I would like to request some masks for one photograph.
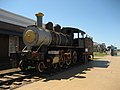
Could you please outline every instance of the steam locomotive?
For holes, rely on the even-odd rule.
[[[79,29],[71,27],[62,27],[61,29],[61,26],[57,24],[54,27],[52,22],[48,22],[48,23],[43,25],[42,21],[42,17],[45,15],[42,13],[38,13],[37,15],[36,13],[37,21],[37,25],[31,25],[25,28],[27,29],[23,32],[23,41],[26,46],[25,47],[21,52],[20,57],[21,55],[19,66],[21,70],[27,70],[29,65],[36,68],[38,72],[42,72],[46,70],[44,69],[51,68],[55,69],[58,67],[62,68],[62,67],[66,66],[70,66],[71,64],[75,64],[81,61],[82,62],[88,62],[88,60],[91,60],[93,55],[93,42],[91,37],[85,36],[86,34],[85,32]]]

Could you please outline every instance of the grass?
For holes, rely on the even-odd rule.
[[[107,55],[106,53],[94,52],[94,57],[103,57]]]

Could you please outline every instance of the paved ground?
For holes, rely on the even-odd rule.
[[[0,70],[0,74],[10,73],[11,72],[20,71],[20,69],[18,68],[12,68],[12,69]]]
[[[22,87],[15,89],[18,90],[120,90],[120,56],[107,56],[102,58],[96,57],[100,59],[99,60],[95,60],[86,65],[80,66],[77,67],[70,70],[68,70],[63,73],[61,73],[46,80],[40,81],[26,85]]]

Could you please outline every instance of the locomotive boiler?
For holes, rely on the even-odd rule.
[[[26,45],[32,47],[37,46],[48,45],[46,46],[53,45],[65,45],[63,46],[68,45],[71,43],[70,40],[71,39],[70,36],[65,34],[53,31],[52,31],[45,29],[40,28],[38,27],[30,26],[28,27],[27,27],[23,34],[23,40],[25,44]]]
[[[52,22],[45,24],[42,23],[42,17],[45,15],[41,13],[37,13],[39,14],[36,14],[37,18],[37,25],[31,25],[27,27],[23,34],[23,41],[26,46],[25,47],[20,54],[20,56],[21,56],[19,65],[22,71],[23,70],[27,70],[29,65],[36,68],[38,72],[42,72],[46,69],[55,69],[58,67],[62,67],[77,63],[81,58],[81,61],[85,61],[87,57],[87,59],[91,59],[91,55],[93,55],[92,47],[93,45],[92,39],[89,37],[84,37],[85,32],[76,28],[66,27],[61,28],[61,26],[57,24],[54,27]],[[74,37],[74,33],[77,33],[77,38]],[[80,39],[80,33],[82,37]],[[88,45],[85,44],[87,43]]]

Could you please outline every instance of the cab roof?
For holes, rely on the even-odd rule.
[[[77,33],[86,34],[85,32],[77,28],[69,27],[63,27],[62,30],[69,30],[73,33]]]

